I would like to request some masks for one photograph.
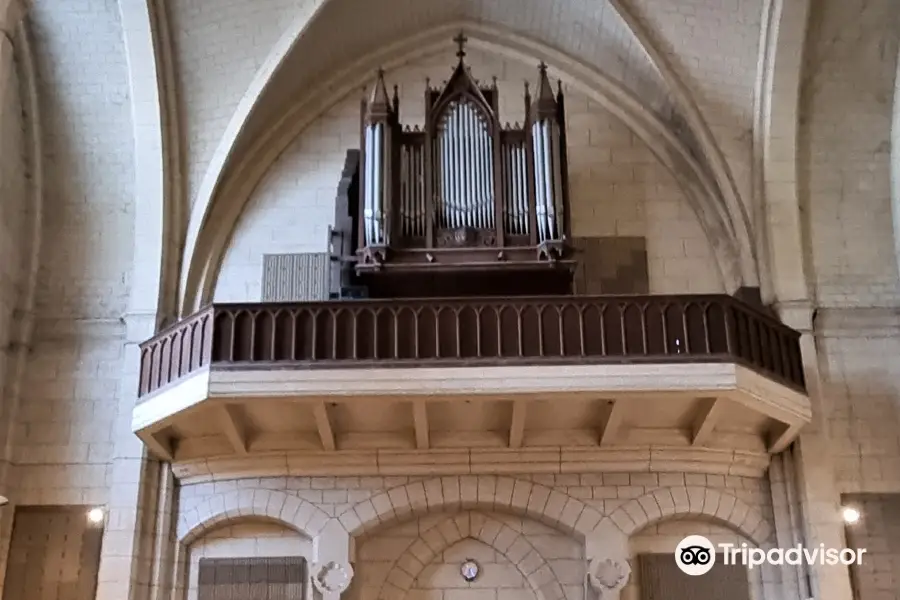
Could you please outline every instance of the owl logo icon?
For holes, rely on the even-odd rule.
[[[675,561],[680,570],[688,575],[697,576],[708,573],[713,567],[715,563],[715,549],[712,543],[705,537],[697,535],[685,537],[678,545],[675,551]]]

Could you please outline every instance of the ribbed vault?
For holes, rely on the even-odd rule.
[[[285,57],[272,83],[259,98],[256,113],[247,121],[245,143],[259,133],[269,118],[337,71],[389,44],[448,23],[465,21],[477,24],[489,24],[547,44],[583,62],[598,66],[613,79],[620,82],[649,106],[668,117],[673,107],[666,84],[643,50],[641,44],[608,0],[576,0],[554,3],[537,0],[371,0],[330,0],[325,3]]]
[[[399,0],[328,0],[305,22],[298,21],[270,54],[223,136],[194,199],[181,272],[182,312],[190,312],[209,298],[223,250],[244,204],[265,170],[314,117],[365,82],[376,62],[396,65],[447,35],[445,30],[465,25],[471,36],[496,47],[504,47],[520,59],[547,58],[560,76],[604,98],[600,103],[634,129],[678,179],[690,199],[720,260],[720,268],[729,288],[758,284],[757,266],[746,211],[737,195],[720,153],[673,71],[665,66],[619,0],[551,2],[531,0],[516,1],[514,10],[502,0],[407,1]]]

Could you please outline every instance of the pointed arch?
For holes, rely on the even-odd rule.
[[[236,225],[252,193],[276,158],[313,122],[331,106],[359,88],[377,67],[394,68],[416,57],[434,53],[444,48],[446,38],[463,27],[471,35],[472,45],[515,60],[530,60],[539,55],[552,62],[562,79],[595,101],[628,126],[674,176],[695,212],[712,247],[726,289],[730,294],[745,285],[756,285],[755,254],[746,220],[722,199],[720,185],[689,149],[658,116],[622,85],[591,65],[567,55],[545,44],[496,27],[479,23],[456,23],[442,25],[394,44],[388,45],[356,62],[301,98],[251,143],[245,143],[246,152],[232,158],[226,173],[224,161],[220,172],[208,173],[204,196],[197,198],[184,257],[182,275],[182,314],[192,313],[211,300],[221,263]]]
[[[297,497],[279,491],[256,488],[217,494],[211,496],[205,499],[197,506],[182,512],[177,527],[177,538],[181,545],[188,546],[201,535],[229,520],[244,518],[258,518],[278,522],[311,539],[315,539],[328,522],[330,516],[314,505]]]
[[[427,566],[443,551],[465,539],[474,539],[492,548],[514,565],[533,591],[537,600],[560,600],[565,597],[561,584],[545,558],[529,541],[526,536],[491,516],[473,511],[450,516],[421,534],[393,564],[379,591],[378,600],[402,600]]]
[[[354,537],[406,519],[458,509],[479,509],[523,515],[584,540],[601,520],[601,513],[575,498],[546,486],[517,478],[489,475],[464,475],[439,477],[413,482],[384,491],[347,509],[338,518],[346,531]]]

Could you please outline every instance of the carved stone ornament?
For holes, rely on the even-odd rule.
[[[631,572],[631,568],[627,561],[608,558],[594,558],[589,565],[589,578],[592,586],[600,595],[602,600],[615,598],[617,593],[628,583]]]
[[[336,593],[340,594],[347,590],[352,580],[354,573],[352,566],[349,564],[342,564],[332,561],[324,563],[313,564],[312,579],[314,585],[323,595]]]

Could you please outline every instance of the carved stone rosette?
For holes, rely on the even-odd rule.
[[[341,594],[348,589],[353,577],[354,573],[352,566],[347,563],[338,563],[334,561],[320,563],[315,563],[312,567],[312,581],[315,588],[325,597],[331,597]]]
[[[605,557],[600,557],[592,560],[589,565],[589,578],[591,585],[598,593],[600,600],[614,600],[619,597],[619,593],[630,580],[631,568],[627,561],[623,559],[619,560]]]

